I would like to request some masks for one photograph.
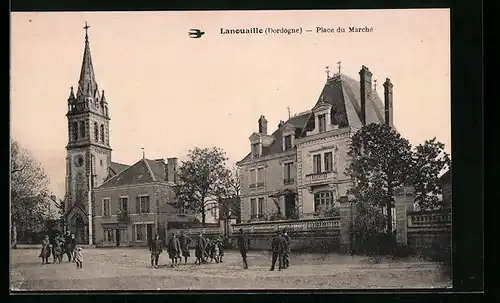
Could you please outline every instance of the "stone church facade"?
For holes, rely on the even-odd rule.
[[[392,84],[388,78],[384,84],[384,103],[381,99],[372,83],[372,74],[367,67],[363,66],[359,73],[361,79],[357,81],[341,73],[328,77],[324,87],[312,109],[289,118],[287,121],[280,121],[276,130],[270,135],[267,131],[267,121],[263,115],[258,121],[258,130],[249,137],[251,151],[238,164],[243,170],[241,202],[242,222],[264,221],[277,214],[281,219],[309,219],[329,216],[329,211],[339,205],[340,201],[347,199],[347,191],[352,185],[352,180],[344,174],[349,164],[348,153],[351,136],[364,125],[372,123],[386,123],[393,126],[392,92]]]

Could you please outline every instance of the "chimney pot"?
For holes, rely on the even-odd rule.
[[[261,115],[258,121],[259,129],[259,133],[263,134],[267,134],[267,122],[268,122],[265,117],[266,116]]]
[[[388,77],[386,80],[384,84],[384,97],[385,119],[385,124],[391,127],[393,127],[393,85]]]
[[[177,171],[177,165],[178,159],[175,157],[170,157],[172,158],[167,158],[166,171],[166,181],[177,183],[177,177],[176,179]]]
[[[361,109],[360,118],[362,125],[366,125],[366,103],[367,99],[371,98],[372,88],[372,74],[367,67],[363,65],[362,68],[359,73],[360,75],[360,104]]]

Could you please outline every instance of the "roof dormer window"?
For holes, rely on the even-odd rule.
[[[257,142],[258,143],[253,143],[252,146],[252,156],[255,158],[260,157],[261,153],[261,144]]]
[[[318,116],[318,129],[319,133],[325,132],[326,130],[326,115],[324,114]]]
[[[283,139],[283,150],[286,151],[291,150],[292,148],[292,136],[290,133],[289,135],[285,135]]]

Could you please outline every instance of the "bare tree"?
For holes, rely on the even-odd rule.
[[[11,222],[13,244],[16,245],[17,231],[17,226],[26,229],[32,229],[37,225],[43,222],[46,218],[49,201],[46,199],[50,196],[48,188],[50,181],[42,166],[30,152],[20,146],[15,140],[11,140]]]

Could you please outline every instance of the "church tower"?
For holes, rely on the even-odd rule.
[[[95,77],[91,56],[88,34],[88,27],[87,22],[84,28],[86,32],[83,58],[76,96],[72,86],[68,100],[68,111],[66,115],[68,120],[68,138],[66,164],[66,220],[68,229],[75,233],[78,243],[88,243],[89,201],[89,187],[99,187],[108,175],[111,159],[111,150],[109,136],[109,119],[108,104],[104,94],[104,90],[100,93]]]

